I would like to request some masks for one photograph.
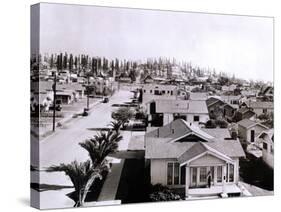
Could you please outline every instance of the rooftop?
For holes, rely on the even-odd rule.
[[[178,158],[184,153],[188,150],[192,148],[196,144],[202,142],[209,147],[229,157],[244,157],[245,155],[239,140],[224,140],[224,136],[230,137],[228,132],[227,134],[225,130],[220,132],[224,133],[219,137],[219,129],[207,129],[208,132],[204,131],[196,125],[191,125],[185,121],[180,119],[178,119],[164,126],[145,134],[146,149],[145,158]],[[194,152],[188,154],[193,155],[199,151],[201,147],[194,147]],[[210,133],[211,130],[214,130],[214,133]],[[216,136],[212,136],[212,134]]]
[[[159,113],[185,113],[204,114],[208,114],[208,109],[205,101],[195,100],[178,100],[160,99],[156,99],[158,100],[154,100],[156,104],[156,112]]]

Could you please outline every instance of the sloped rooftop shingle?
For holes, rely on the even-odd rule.
[[[160,99],[156,99],[158,100],[154,100],[156,104],[156,112],[159,113],[189,113],[204,114],[208,114],[208,109],[205,101],[201,100],[178,100]]]
[[[256,109],[273,109],[274,105],[273,106],[273,102],[255,102],[251,101],[248,103],[249,107]]]
[[[203,143],[199,142],[195,144],[189,149],[180,156],[179,157],[178,159],[179,163],[182,163],[191,159],[198,155],[199,155],[207,151],[207,150],[206,146],[202,145],[202,144]]]
[[[186,135],[188,135],[191,133],[200,136],[201,138],[205,138],[205,141],[207,145],[224,154],[229,157],[244,157],[245,155],[239,140],[224,140],[224,136],[230,137],[229,134],[224,130],[220,137],[218,131],[210,133],[211,129],[206,130],[210,132],[208,133],[199,128],[200,127],[190,126],[186,121],[178,119],[163,127],[162,127],[145,134],[145,146],[146,144],[145,153],[145,157],[148,159],[156,158],[160,159],[169,158],[178,158],[185,152],[191,148],[200,141],[196,140],[192,141],[186,141],[176,142]],[[198,149],[194,147],[194,151]],[[209,135],[211,134],[216,136]]]
[[[260,123],[253,121],[249,119],[244,119],[240,121],[237,123],[237,124],[243,127],[247,128],[257,125],[259,125],[265,128],[265,129],[269,129],[268,128]]]

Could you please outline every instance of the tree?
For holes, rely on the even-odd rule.
[[[113,130],[117,133],[119,133],[120,127],[121,129],[122,123],[120,121],[114,120],[115,121],[111,121],[110,126],[112,127],[112,131]]]
[[[73,69],[73,63],[74,63],[73,59],[73,55],[71,54],[70,53],[69,62],[69,71],[72,71]]]
[[[216,128],[217,127],[215,122],[216,121],[211,119],[207,121],[205,125],[206,128]]]
[[[112,117],[113,119],[121,122],[122,123],[122,127],[124,127],[124,124],[128,122],[132,117],[133,119],[134,114],[132,110],[129,108],[119,108],[118,110],[112,113]]]
[[[65,51],[65,55],[63,57],[63,69],[67,69],[68,56],[66,52]]]
[[[83,206],[84,203],[82,197],[83,197],[86,185],[92,175],[92,174],[96,172],[92,167],[90,159],[85,162],[78,163],[77,161],[74,161],[69,164],[65,164],[63,163],[57,166],[52,166],[47,169],[47,172],[64,172],[70,179],[73,185],[75,190],[74,192],[73,199],[75,203],[74,207],[78,207]]]
[[[118,143],[122,140],[122,136],[118,133],[112,130],[106,132],[102,132],[83,142],[78,144],[88,152],[90,159],[85,162],[79,163],[76,161],[74,161],[69,164],[61,164],[57,166],[52,166],[47,169],[47,172],[63,172],[69,177],[73,184],[75,189],[74,194],[74,198],[75,203],[74,207],[78,207],[83,206],[87,195],[93,183],[97,178],[102,179],[102,173],[107,172],[110,170],[109,163],[105,158],[110,154],[116,152],[118,147]]]
[[[95,171],[91,175],[85,186],[84,192],[81,201],[84,202],[87,194],[93,183],[96,178],[100,178],[101,180],[102,176],[101,174],[103,171],[107,171],[111,168],[109,168],[109,164],[106,158],[109,154],[116,152],[118,147],[118,144],[123,138],[120,134],[111,130],[107,132],[101,132],[93,137],[93,138],[88,139],[84,142],[83,143],[79,143],[79,145],[87,151],[92,162],[92,166]]]

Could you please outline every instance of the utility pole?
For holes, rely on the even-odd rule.
[[[56,73],[54,70],[53,74],[54,72],[54,77],[53,92],[53,132],[55,132],[55,125],[56,117],[55,119],[56,115]]]
[[[89,89],[90,91],[89,86],[90,82],[89,79],[90,75],[89,77],[89,72],[87,75],[87,88],[88,86],[87,93],[87,109],[89,112]]]

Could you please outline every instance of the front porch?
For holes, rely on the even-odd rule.
[[[198,197],[214,197],[212,196],[221,197],[226,197],[229,195],[235,195],[239,196],[241,193],[241,189],[235,184],[230,184],[228,185],[222,185],[212,186],[209,188],[191,188],[188,190],[188,194],[186,194],[186,198],[188,199],[193,198],[191,199]]]

